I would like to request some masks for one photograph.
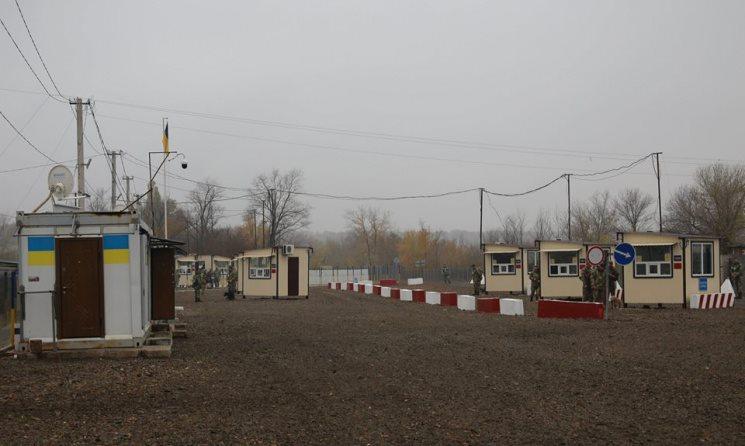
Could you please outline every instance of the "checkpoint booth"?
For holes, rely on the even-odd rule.
[[[538,248],[506,244],[492,243],[482,245],[483,257],[483,268],[485,279],[485,288],[487,292],[504,292],[525,294],[530,293],[530,284],[529,273],[539,260]]]
[[[592,246],[601,246],[607,253],[610,249],[610,245],[606,244],[559,240],[538,240],[536,242],[540,255],[541,298],[558,299],[562,298],[577,299],[582,298],[583,285],[580,274],[586,265],[588,248]]]
[[[17,303],[17,320],[20,324],[16,349],[26,352],[30,341],[39,342],[43,350],[54,348],[67,349],[141,347],[149,334],[154,311],[158,311],[162,305],[154,301],[151,283],[155,282],[162,294],[158,294],[172,307],[173,291],[172,245],[161,239],[153,246],[152,232],[137,213],[133,212],[59,212],[25,214],[20,211],[16,217],[19,259],[18,285],[23,290]],[[165,256],[158,269],[151,269],[153,255],[160,257]]]
[[[310,256],[313,250],[311,247],[300,247],[292,245],[284,245],[275,247],[245,251],[233,260],[238,273],[237,291],[245,296],[282,298],[280,297],[303,297],[308,298],[310,286],[309,281],[309,270]]]
[[[227,287],[227,278],[231,261],[229,257],[217,255],[206,255],[189,254],[177,256],[175,260],[175,265],[178,278],[177,286],[180,288],[191,288],[197,267],[204,267],[206,271],[212,271],[218,274],[220,288]]]
[[[696,294],[718,293],[720,289],[720,256],[719,239],[714,236],[693,235],[655,232],[619,232],[616,237],[619,243],[628,243],[635,247],[636,255],[634,261],[622,267],[623,304],[681,304],[685,307],[689,295]]]

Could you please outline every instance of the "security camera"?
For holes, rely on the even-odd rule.
[[[188,165],[189,164],[185,161],[182,161],[181,164],[182,169],[187,169]]]

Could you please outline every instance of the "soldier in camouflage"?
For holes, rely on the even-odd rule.
[[[206,276],[205,271],[203,266],[196,271],[194,277],[192,285],[195,293],[195,302],[201,302],[201,298],[204,289],[206,285]]]
[[[530,301],[536,300],[540,300],[540,295],[541,291],[540,288],[541,284],[540,273],[540,269],[538,265],[535,265],[529,273],[529,278],[531,282],[531,288]]]
[[[741,291],[741,264],[739,260],[735,257],[731,257],[728,263],[727,275],[731,283],[735,293],[735,298],[742,298]]]

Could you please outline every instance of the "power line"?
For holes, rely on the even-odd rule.
[[[68,102],[51,94],[36,72],[33,68],[13,36],[10,32],[2,18],[0,18],[0,23],[16,48],[18,52],[21,56],[25,62],[27,66],[46,93],[49,97],[59,102]]]
[[[64,97],[57,86],[43,58],[33,37],[24,15],[18,2],[18,0],[14,0],[25,27],[27,31],[28,35],[41,62],[44,69],[56,91],[60,97]]]
[[[0,114],[2,117],[19,136],[31,147],[37,152],[43,156],[47,159],[53,162],[57,162],[42,151],[30,141],[26,137],[7,117],[0,109]]]
[[[49,98],[48,96],[45,96],[43,101],[37,108],[29,119],[25,122],[21,128],[21,131],[25,130],[25,129],[36,117],[43,107],[47,102]],[[17,135],[11,139],[3,149],[3,150],[0,154],[0,158],[4,157],[3,156],[11,146],[17,139],[19,135]]]
[[[125,190],[123,185],[119,176],[115,174],[113,166],[111,160],[107,157],[113,153],[107,149],[99,124],[96,117],[93,103],[91,101],[89,108],[100,142],[105,154],[107,155],[106,159],[111,173],[112,172],[115,175],[116,183],[119,189],[119,192],[123,195],[125,194]]]
[[[69,159],[71,160],[57,161],[50,163],[33,165],[16,168],[3,170],[0,170],[0,174],[17,172],[22,171],[37,169],[38,168],[54,166],[59,164],[63,165],[67,163],[71,163],[77,161],[76,159]],[[95,155],[89,158],[94,158],[103,155]]]

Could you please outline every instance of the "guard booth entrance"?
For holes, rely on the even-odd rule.
[[[58,338],[87,338],[104,336],[104,304],[103,281],[103,246],[101,237],[91,238],[57,238],[55,242],[57,283],[56,288],[59,328],[58,326]]]
[[[179,247],[182,243],[164,239],[155,238],[151,238],[150,244],[152,297],[151,304],[151,319],[156,321],[161,320],[175,320],[175,292],[176,280],[174,264],[176,252],[184,253]]]

